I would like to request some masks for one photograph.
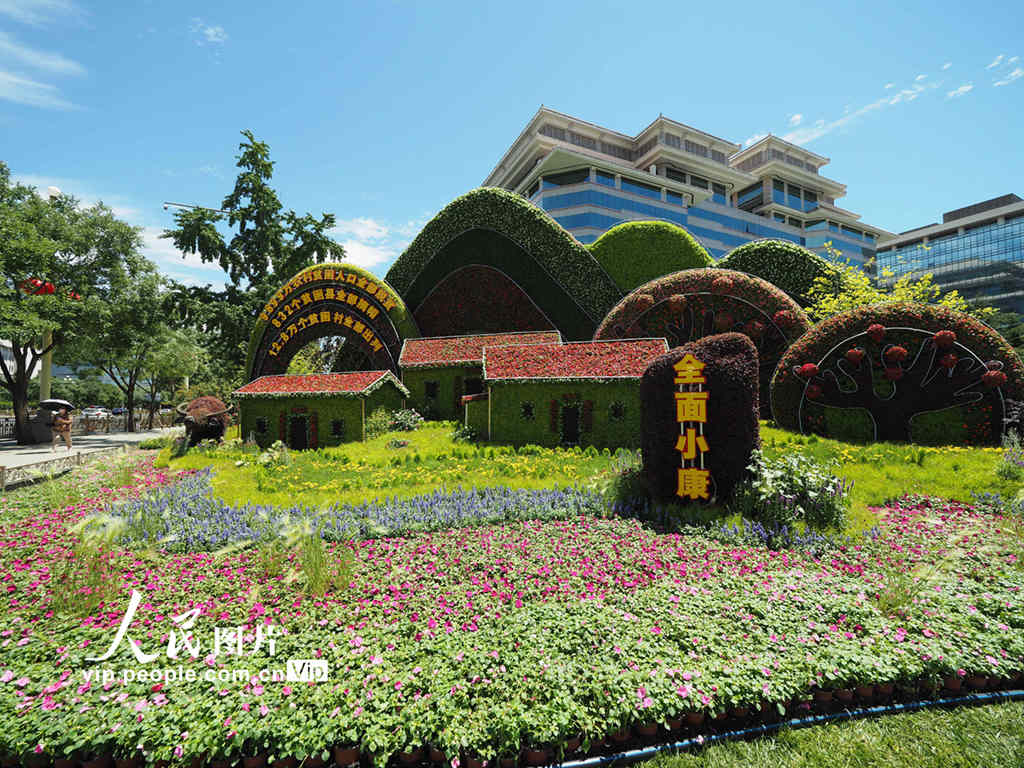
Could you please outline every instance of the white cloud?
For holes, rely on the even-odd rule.
[[[916,82],[920,82],[926,79],[928,75],[924,74],[919,74],[915,79]]]
[[[794,127],[800,124],[803,118],[803,114],[797,113],[792,115],[789,119],[789,125]]]
[[[387,237],[391,229],[386,225],[371,218],[365,217],[357,218],[339,221],[331,231],[332,235],[340,236],[349,235],[358,240],[379,240]]]
[[[72,0],[0,0],[0,15],[5,15],[19,22],[34,25],[41,25],[58,17],[77,16],[81,11]]]
[[[78,63],[65,57],[58,53],[38,50],[21,44],[0,30],[0,59],[12,60],[17,63],[35,69],[61,75],[85,75],[85,69]]]
[[[994,86],[998,87],[1007,85],[1024,76],[1024,68],[1016,67],[1015,69],[1001,79],[995,82]]]
[[[767,136],[767,133],[756,133],[744,140],[743,145],[745,147],[751,146]]]
[[[199,46],[210,44],[216,45],[224,43],[228,39],[228,35],[223,27],[219,25],[207,25],[201,18],[193,18],[192,23],[191,30],[194,36],[194,42]]]
[[[63,98],[55,86],[21,77],[0,69],[0,99],[24,105],[37,107],[45,109],[66,110],[77,109],[76,105]]]
[[[940,68],[944,71],[947,70],[952,66],[952,62],[947,62]]]
[[[896,85],[893,83],[888,83],[883,87],[886,89],[891,89]]]
[[[1006,65],[1011,65],[1016,64],[1019,60],[1019,56],[1016,55],[1006,60]]]
[[[395,259],[400,253],[400,249],[385,245],[375,245],[353,240],[346,240],[341,243],[345,250],[344,260],[367,269],[383,265]]]
[[[999,65],[1003,60],[1006,56],[1003,54],[998,54],[994,59],[985,69],[993,69]]]
[[[970,92],[974,86],[970,83],[962,85],[955,89],[947,93],[947,99],[958,98]]]

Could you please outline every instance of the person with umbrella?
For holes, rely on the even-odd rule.
[[[49,410],[57,409],[57,413],[53,419],[51,426],[52,430],[53,440],[51,451],[55,451],[58,439],[63,439],[69,452],[72,448],[72,439],[71,435],[72,419],[70,411],[74,407],[66,401],[52,399],[40,403],[40,407]]]

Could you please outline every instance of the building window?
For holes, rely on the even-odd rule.
[[[794,217],[789,217],[788,221],[789,225],[798,228],[802,228],[802,222]]]
[[[533,421],[535,418],[535,412],[534,403],[529,401],[523,401],[520,408],[521,418],[525,421]]]
[[[543,186],[545,189],[581,183],[589,181],[589,169],[581,169],[557,174],[545,175],[543,178]]]
[[[722,152],[718,150],[711,150],[711,157],[713,161],[723,164],[726,164],[726,155]]]
[[[609,409],[609,419],[614,422],[621,421],[625,418],[625,405],[621,402],[615,401],[610,404]]]
[[[464,381],[464,395],[471,395],[482,394],[484,390],[482,379],[478,378],[466,378]]]
[[[267,418],[257,418],[255,424],[255,429],[258,434],[266,434],[267,430]]]
[[[622,190],[654,199],[661,200],[661,188],[628,180],[623,177],[621,185]]]
[[[791,184],[788,187],[787,206],[796,210],[802,210],[801,188]]]
[[[774,220],[782,223],[786,223],[786,215],[778,213],[773,213]]]
[[[680,137],[675,135],[666,133],[664,136],[664,141],[666,145],[679,149],[681,146],[681,142]]]
[[[425,398],[429,400],[438,398],[439,390],[439,383],[436,381],[426,381],[424,387]]]
[[[692,154],[703,157],[708,157],[708,147],[685,139],[685,151]]]
[[[686,174],[683,172],[673,168],[666,168],[665,174],[668,179],[682,183],[686,183]]]
[[[344,419],[335,419],[331,421],[330,427],[331,431],[331,436],[337,438],[344,438]]]
[[[804,190],[804,206],[803,210],[810,211],[818,207],[817,195],[815,192],[808,190]]]
[[[839,227],[835,222],[829,221],[828,223],[828,227],[831,232],[839,233]]]
[[[708,180],[701,177],[690,175],[690,184],[693,186],[699,187],[703,189],[709,189],[709,184]]]
[[[569,134],[570,140],[572,144],[596,151],[597,146],[597,142],[595,139],[570,131]]]
[[[721,184],[712,182],[712,189],[713,193],[712,197],[714,201],[723,205],[727,204],[727,191],[725,186]]]
[[[681,194],[670,191],[666,191],[666,198],[667,202],[673,203],[677,205],[682,205],[683,198]]]
[[[615,186],[615,176],[613,174],[598,170],[596,175],[597,183],[603,185],[614,188]]]
[[[814,220],[807,223],[806,227],[806,231],[810,232],[819,231],[824,231],[826,228],[826,222],[823,220]]]
[[[566,141],[566,130],[549,124],[545,124],[540,128],[539,133],[562,141]]]
[[[759,182],[741,191],[738,195],[738,207],[748,211],[760,206],[763,201],[763,190],[762,183]]]

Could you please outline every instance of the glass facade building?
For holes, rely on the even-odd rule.
[[[1007,195],[999,198],[945,214],[943,222],[915,229],[881,242],[877,258],[879,270],[893,273],[893,279],[906,275],[932,274],[935,282],[944,290],[956,290],[966,298],[1024,315],[1024,200],[1014,195]]]

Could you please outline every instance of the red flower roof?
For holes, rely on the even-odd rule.
[[[489,380],[546,379],[582,379],[639,378],[654,358],[668,351],[668,344],[664,338],[654,339],[613,340],[507,347],[486,347],[484,355],[484,377]]]
[[[484,347],[500,346],[546,344],[557,344],[561,342],[561,334],[557,331],[543,331],[541,332],[490,334],[461,336],[414,338],[405,340],[399,360],[399,364],[401,368],[434,367],[459,364],[482,364]]]
[[[234,394],[241,396],[322,394],[361,394],[385,377],[389,377],[397,384],[397,380],[389,370],[301,375],[271,375],[263,376],[235,390]]]

